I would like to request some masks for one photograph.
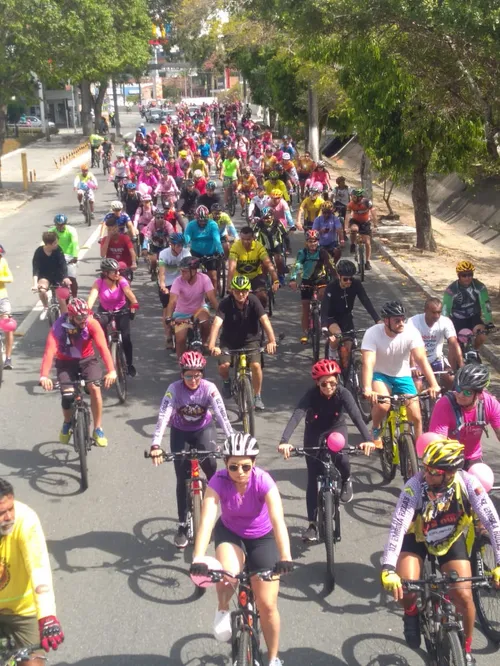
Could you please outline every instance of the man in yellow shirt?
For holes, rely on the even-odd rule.
[[[273,189],[278,189],[280,190],[285,201],[289,202],[290,198],[288,190],[285,183],[280,179],[278,172],[272,171],[269,175],[269,179],[264,182],[264,187],[267,195],[270,196]]]
[[[13,276],[4,255],[5,255],[4,247],[0,244],[0,319],[10,319],[12,310],[7,291],[6,284],[13,282]],[[13,331],[5,331],[5,354],[4,369],[12,369],[12,365]],[[0,363],[3,361],[0,357]]]
[[[64,639],[62,628],[56,616],[55,602],[49,558],[44,535],[38,516],[30,507],[14,499],[14,491],[12,485],[6,480],[0,478],[0,635],[7,638],[12,638],[19,648],[40,644],[47,653],[51,648],[55,650]],[[22,663],[33,666],[42,666],[43,660],[34,654],[31,659]]]
[[[298,212],[296,225],[298,230],[302,231],[305,227],[306,229],[311,228],[314,221],[321,213],[321,207],[325,201],[322,195],[322,185],[313,185],[309,195],[303,199]]]
[[[233,278],[236,274],[245,276],[250,280],[252,289],[261,302],[265,309],[267,306],[267,290],[266,277],[263,272],[270,274],[273,284],[272,288],[275,293],[279,287],[279,282],[278,275],[275,268],[270,259],[266,249],[260,242],[255,240],[252,228],[247,225],[240,230],[240,239],[233,243],[229,253],[227,283],[230,285]]]

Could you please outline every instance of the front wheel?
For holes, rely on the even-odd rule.
[[[313,356],[313,362],[315,363],[319,361],[320,353],[320,340],[321,332],[320,317],[318,309],[317,309],[312,312],[311,333],[311,337]]]
[[[493,643],[500,644],[500,591],[490,587],[486,588],[476,587],[473,590],[473,596],[479,622],[484,633]],[[496,566],[495,556],[495,552],[487,535],[476,536],[471,559],[473,576],[481,576],[490,574],[492,569]]]
[[[365,247],[363,243],[359,243],[358,248],[358,255],[359,259],[358,260],[359,270],[361,282],[363,282],[365,277]]]
[[[226,283],[226,271],[225,262],[224,258],[220,258],[217,265],[217,289],[218,295],[221,299],[225,297]]]
[[[440,666],[466,666],[466,660],[463,646],[457,631],[456,629],[449,629],[451,630],[442,629],[437,648],[437,661]]]
[[[55,322],[60,316],[60,309],[58,303],[53,303],[48,306],[50,307],[49,308],[47,314],[47,319],[50,327],[52,327]]]
[[[411,434],[407,433],[401,434],[399,439],[400,461],[401,472],[403,476],[405,483],[418,472],[418,462],[415,447],[415,441]]]
[[[127,388],[126,363],[123,352],[122,345],[117,342],[113,342],[111,345],[111,354],[117,375],[117,378],[115,384],[117,395],[120,403],[125,403],[127,396]]]
[[[249,377],[245,376],[240,379],[238,401],[240,408],[243,430],[245,433],[249,433],[253,436],[255,436],[255,413],[254,408],[253,393]]]
[[[383,447],[380,450],[380,457],[382,470],[382,474],[384,481],[389,482],[393,480],[396,473],[397,467],[394,463],[394,443],[391,429],[387,426],[384,431],[382,438]]]
[[[335,574],[334,567],[335,563],[334,546],[334,526],[333,522],[334,516],[334,497],[332,492],[327,491],[323,493],[323,497],[324,539],[326,552],[327,578],[326,577],[328,591],[333,591],[335,587]]]
[[[76,422],[73,435],[74,441],[74,446],[79,456],[81,480],[81,490],[84,491],[88,489],[88,476],[87,453],[87,440],[89,436],[87,420],[84,412],[79,410],[76,414]]]
[[[254,662],[253,647],[251,636],[249,631],[241,631],[238,638],[238,653],[236,664],[236,666],[254,666]]]
[[[229,202],[228,211],[230,216],[232,217],[235,215],[236,209],[236,194],[234,190],[234,187],[232,185],[229,198]]]

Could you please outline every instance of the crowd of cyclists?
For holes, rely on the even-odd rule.
[[[419,616],[414,596],[403,592],[402,579],[418,579],[427,554],[435,554],[444,573],[455,569],[462,576],[470,575],[468,529],[473,529],[475,513],[490,537],[497,562],[491,573],[494,585],[500,586],[500,526],[496,509],[473,472],[474,464],[483,463],[481,436],[489,424],[500,440],[500,404],[487,390],[491,376],[477,353],[493,326],[489,296],[469,260],[457,263],[457,276],[441,298],[428,298],[422,312],[409,317],[404,303],[388,300],[378,312],[357,276],[358,268],[350,257],[358,241],[366,244],[366,269],[371,269],[371,237],[378,220],[376,211],[362,189],[350,188],[341,175],[332,183],[326,164],[298,151],[287,135],[278,141],[268,127],[262,127],[230,105],[225,109],[214,104],[192,111],[182,104],[156,128],[141,123],[133,139],[115,147],[106,136],[91,135],[92,162],[106,156],[116,197],[100,224],[100,272],[85,299],[77,282],[78,235],[65,213],[58,214],[33,255],[33,288],[40,296],[45,320],[53,289],[61,314],[51,326],[41,366],[40,384],[52,391],[51,367],[55,361],[64,418],[59,437],[62,444],[70,443],[75,380],[80,376],[89,384],[94,444],[104,448],[108,443],[103,429],[100,357],[105,366],[104,388],[111,386],[117,376],[105,335],[110,312],[117,314],[129,377],[137,377],[130,326],[140,306],[131,284],[142,259],[157,290],[162,328],[172,367],[180,367],[181,378],[169,384],[162,401],[150,453],[154,466],[163,462],[162,439],[169,426],[171,451],[219,451],[215,424],[224,432],[223,469],[218,471],[215,458],[208,457],[201,463],[208,482],[190,573],[207,575],[206,553],[213,530],[217,558],[225,571],[274,569],[275,581],[252,580],[271,666],[279,666],[278,577],[294,568],[279,490],[269,473],[257,466],[258,438],[232,427],[224,403],[231,398],[230,370],[231,350],[248,349],[255,410],[264,410],[261,346],[271,355],[277,352],[277,342],[268,308],[272,295],[285,288],[301,293],[301,345],[309,343],[310,309],[313,297],[320,301],[320,325],[325,344],[325,358],[314,360],[310,385],[298,403],[279,440],[278,451],[287,460],[295,448],[288,442],[301,420],[305,418],[304,449],[316,449],[332,431],[348,442],[347,417],[351,418],[362,438],[361,447],[367,456],[383,446],[382,427],[391,403],[382,398],[403,394],[417,443],[424,429],[418,394],[423,388],[435,404],[428,429],[436,436],[421,453],[421,470],[407,482],[398,501],[382,565],[382,583],[404,606],[404,635],[411,648],[420,646]],[[371,403],[371,429],[367,425],[347,374],[353,349],[354,311],[357,297],[374,323],[361,338],[360,396]],[[306,527],[302,538],[311,544],[318,541],[317,479],[325,450],[307,458]],[[174,541],[177,548],[187,548],[186,462],[175,460],[178,525]],[[466,663],[475,664],[471,649],[475,612],[469,587],[461,585],[452,597],[464,620]],[[232,586],[217,585],[218,604],[214,621],[214,637],[225,642],[231,637],[230,601]],[[40,640],[64,636],[51,606],[49,624],[35,593],[28,612],[16,613],[40,621]],[[16,534],[13,497],[11,484],[0,483],[0,527],[3,535]],[[93,215],[98,181],[92,166],[83,165],[73,183],[79,206],[85,190],[90,190]],[[0,246],[0,322],[9,319],[12,312],[5,285],[12,280],[4,248]],[[341,478],[341,503],[351,502],[354,493],[348,455],[340,453],[334,459]],[[205,378],[207,355],[218,357],[221,389]],[[292,260],[290,236],[303,232],[304,244]],[[237,229],[230,214],[231,203],[239,203],[242,222]],[[4,369],[13,369],[11,340],[8,336]],[[197,325],[202,339],[192,347],[189,334]],[[37,579],[32,567],[25,570],[27,588]],[[6,588],[0,592],[0,610],[7,608]],[[11,632],[20,645],[26,634]],[[0,556],[5,546],[5,536],[0,541]]]

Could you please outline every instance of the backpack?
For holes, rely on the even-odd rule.
[[[462,413],[462,410],[457,401],[454,393],[451,391],[445,394],[445,397],[449,400],[455,415],[456,425],[450,434],[454,436],[458,436],[459,432],[464,425],[470,425],[465,423]],[[485,413],[484,400],[480,398],[477,404],[477,410],[476,421],[472,422],[485,430],[487,423],[485,419]]]

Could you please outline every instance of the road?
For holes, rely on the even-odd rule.
[[[169,464],[155,470],[141,453],[149,446],[160,400],[168,384],[179,376],[173,356],[164,350],[158,298],[142,264],[133,286],[142,307],[133,327],[137,378],[130,381],[130,396],[126,406],[118,405],[113,389],[106,394],[104,425],[110,443],[106,450],[92,450],[89,461],[91,487],[83,495],[79,491],[78,461],[73,449],[57,443],[61,420],[58,394],[44,394],[36,384],[48,324],[34,317],[34,323],[17,342],[14,356],[15,370],[7,374],[0,396],[0,474],[12,480],[18,498],[37,510],[45,530],[53,567],[58,611],[67,640],[49,662],[55,666],[179,666],[222,666],[229,663],[229,647],[217,643],[210,634],[216,595],[211,589],[199,600],[187,574],[191,551],[178,552],[172,544],[175,528],[174,471]],[[278,310],[272,322],[277,332],[287,334],[278,356],[266,362],[263,397],[267,410],[257,416],[257,430],[262,452],[258,463],[272,473],[282,494],[297,570],[282,581],[280,604],[282,619],[281,657],[287,666],[419,666],[426,663],[424,652],[412,652],[404,643],[400,611],[382,595],[379,579],[379,561],[400,487],[400,478],[384,486],[377,458],[352,460],[355,497],[343,510],[343,540],[337,547],[337,588],[326,597],[323,590],[324,546],[305,546],[299,537],[305,526],[305,467],[302,460],[283,461],[276,453],[276,444],[297,400],[310,384],[311,352],[299,344],[299,298],[289,290],[281,289],[277,298]],[[0,236],[16,281],[8,290],[19,322],[28,316],[36,298],[30,292],[30,259],[40,237],[57,212],[66,212],[78,230],[82,244],[93,230],[83,226],[71,185],[72,175],[57,181],[45,194],[2,222]],[[423,297],[388,265],[376,258],[365,285],[377,308],[387,299],[402,298],[412,314],[422,310]],[[99,267],[98,250],[94,243],[79,266],[81,293],[86,295]],[[481,666],[498,664],[496,651],[477,630],[473,643]],[[113,187],[100,176],[96,210],[102,214],[113,197]],[[354,320],[359,327],[370,325],[365,312],[357,308]],[[484,441],[489,461],[493,460],[493,438]],[[216,363],[209,359],[207,376],[216,378]],[[133,129],[134,116],[124,116],[125,132]],[[302,431],[300,427],[292,441],[300,443]],[[361,441],[351,427],[352,443]],[[300,238],[292,240],[295,253],[300,245]]]

